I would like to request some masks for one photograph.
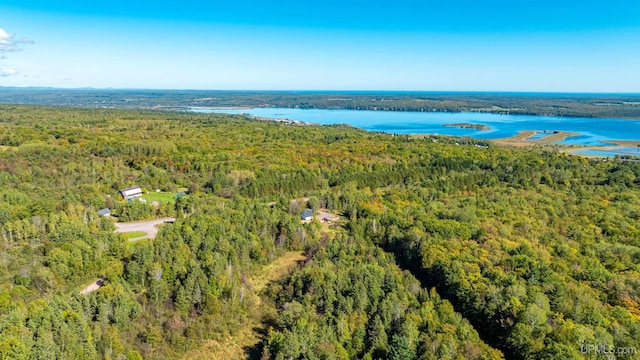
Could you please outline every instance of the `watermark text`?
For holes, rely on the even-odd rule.
[[[580,349],[581,353],[587,355],[601,355],[608,359],[614,360],[619,356],[626,356],[633,355],[637,354],[637,347],[617,347],[613,345],[603,344],[581,344]]]

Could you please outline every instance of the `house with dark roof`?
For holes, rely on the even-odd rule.
[[[98,210],[98,214],[102,216],[108,217],[111,216],[111,210],[108,208],[105,208]]]
[[[301,215],[301,220],[306,221],[312,220],[313,218],[313,212],[311,209],[307,208]]]

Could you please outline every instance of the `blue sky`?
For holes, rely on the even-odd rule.
[[[545,0],[520,2],[497,0],[481,1],[344,1],[328,0],[320,2],[290,1],[123,1],[96,2],[86,1],[27,1],[2,0],[0,8],[0,86],[36,86],[113,88],[311,90],[531,91],[552,92],[640,92],[640,2],[624,0],[612,2]]]

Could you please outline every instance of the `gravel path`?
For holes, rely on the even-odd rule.
[[[146,238],[152,239],[156,237],[158,230],[157,224],[158,225],[168,222],[172,222],[175,221],[175,218],[161,218],[155,220],[120,223],[115,223],[116,228],[116,232],[122,233],[126,233],[136,231],[141,231],[146,233],[147,235],[135,238],[129,239],[129,241],[134,241]]]
[[[326,218],[329,221],[334,221],[340,218],[337,215],[330,213],[325,210],[319,209],[321,210],[318,210],[315,216],[318,221],[321,221]]]

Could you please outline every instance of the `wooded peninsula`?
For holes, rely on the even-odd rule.
[[[204,359],[215,358],[284,359],[592,359],[595,345],[616,350],[616,359],[637,359],[640,329],[640,163],[615,159],[601,161],[563,154],[554,149],[504,147],[490,141],[432,135],[420,137],[367,132],[348,126],[305,126],[238,116],[170,111],[96,108],[97,99],[68,96],[74,107],[0,104],[0,359]],[[397,95],[374,99],[359,94],[294,94],[281,101],[276,94],[252,93],[236,101],[229,91],[200,99],[197,92],[179,94],[203,106],[327,106],[422,111],[479,111],[638,118],[638,107],[623,98],[607,98],[605,106],[588,97],[568,97],[550,108],[546,98],[512,99],[424,95],[423,102]],[[120,224],[160,218],[155,239],[143,230],[121,232]],[[128,107],[175,106],[165,99],[129,93]],[[108,95],[99,106],[113,107]]]

